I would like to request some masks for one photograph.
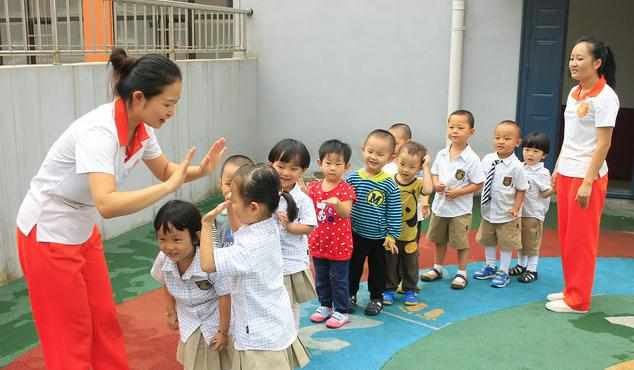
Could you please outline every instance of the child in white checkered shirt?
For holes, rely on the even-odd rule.
[[[293,199],[288,193],[282,191],[279,177],[273,168],[267,165],[243,165],[232,178],[230,199],[222,203],[203,217],[200,252],[202,271],[223,273],[232,276],[232,291],[235,349],[232,368],[265,369],[286,369],[305,366],[309,361],[308,356],[298,357],[301,344],[298,339],[289,297],[283,283],[282,260],[279,228],[276,220],[272,217],[280,202],[280,195],[287,201],[288,221],[293,221],[297,215],[297,208]],[[234,244],[228,248],[215,248],[214,219],[228,206],[243,226],[234,233]]]
[[[231,298],[229,277],[216,273],[203,272],[200,265],[200,255],[198,246],[201,227],[201,214],[192,203],[172,199],[160,208],[154,220],[154,227],[161,251],[155,261],[150,274],[164,286],[163,290],[166,299],[168,324],[172,329],[179,330],[180,336],[177,352],[177,359],[185,369],[206,370],[223,370],[230,369],[232,364],[233,346],[230,337]]]

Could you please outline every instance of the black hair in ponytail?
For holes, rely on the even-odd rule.
[[[616,82],[615,73],[616,75],[616,67],[615,58],[611,48],[604,43],[592,37],[584,36],[576,41],[575,45],[583,42],[588,43],[591,47],[591,53],[595,60],[601,59],[601,65],[598,70],[599,76],[603,76],[610,87],[615,88]]]
[[[281,192],[281,183],[277,172],[269,165],[261,164],[246,164],[240,167],[234,176],[232,181],[236,184],[240,197],[246,202],[254,202],[264,204],[271,214],[278,208],[281,195],[287,201],[287,213],[289,222],[293,221],[297,218],[298,212],[297,206],[291,195],[286,192]]]
[[[117,48],[112,51],[109,61],[113,68],[114,92],[118,96],[129,102],[134,91],[141,91],[148,100],[155,96],[160,95],[165,87],[179,80],[183,79],[179,68],[173,61],[162,55],[156,54],[148,54],[137,59],[129,56],[123,49]]]

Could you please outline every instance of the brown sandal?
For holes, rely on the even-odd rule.
[[[460,290],[464,289],[468,284],[468,281],[466,277],[462,274],[456,274],[451,284],[451,288],[453,289]],[[456,279],[461,279],[459,280]]]
[[[442,272],[435,268],[432,268],[421,275],[421,281],[429,282],[437,280],[442,279],[443,275]],[[432,277],[431,274],[435,274]]]

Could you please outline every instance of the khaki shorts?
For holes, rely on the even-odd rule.
[[[538,256],[540,250],[543,232],[543,221],[536,218],[525,217],[527,218],[522,218],[522,254],[526,256]]]
[[[470,214],[454,217],[440,217],[433,213],[432,213],[427,234],[428,239],[438,245],[449,245],[459,250],[465,249],[469,249],[468,233],[471,223],[472,215]]]
[[[232,365],[232,358],[234,353],[233,344],[233,338],[229,337],[228,345],[223,351],[219,352],[214,351],[206,343],[201,333],[200,328],[198,328],[190,336],[184,344],[179,340],[176,357],[178,362],[183,365],[183,370],[224,370],[231,369]]]
[[[316,294],[315,285],[312,277],[312,273],[308,270],[304,270],[299,272],[284,276],[284,284],[290,298],[291,304],[300,304],[316,298]]]
[[[498,246],[501,250],[510,251],[517,250],[522,248],[521,227],[521,217],[506,223],[494,224],[482,219],[479,229],[476,236],[476,241],[484,246]]]

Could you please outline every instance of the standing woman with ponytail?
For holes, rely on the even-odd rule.
[[[173,116],[181,93],[181,72],[175,63],[161,55],[147,55],[137,59],[129,58],[123,50],[115,49],[110,58],[114,71],[116,99],[112,102],[102,105],[73,122],[51,147],[30,186],[17,215],[17,239],[20,261],[28,287],[34,321],[43,349],[47,369],[129,369],[122,333],[118,322],[100,233],[96,225],[101,217],[110,218],[131,214],[144,209],[177,190],[183,183],[205,176],[213,170],[224,150],[224,138],[215,142],[198,166],[189,165],[196,149],[191,148],[180,164],[172,163],[163,155],[154,132]],[[161,183],[132,191],[117,191],[118,188],[139,161],[143,161]]]
[[[565,113],[565,130],[561,151],[552,177],[557,194],[559,234],[564,281],[564,288],[562,292],[548,295],[547,309],[554,312],[585,313],[590,310],[598,246],[601,216],[607,191],[608,169],[605,160],[610,147],[612,134],[619,108],[619,99],[614,91],[616,67],[612,51],[603,43],[592,38],[583,37],[577,41],[570,55],[569,66],[571,77],[579,82],[568,95]]]

